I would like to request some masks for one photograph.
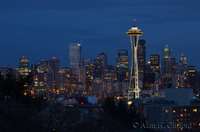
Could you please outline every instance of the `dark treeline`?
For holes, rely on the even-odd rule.
[[[136,107],[133,102],[129,107],[121,99],[117,105],[113,98],[107,98],[101,107],[94,107],[86,108],[81,105],[76,105],[73,107],[66,106],[56,101],[48,103],[42,98],[44,97],[34,98],[32,97],[28,89],[32,83],[32,79],[31,74],[29,76],[16,78],[14,73],[13,73],[12,69],[9,69],[6,74],[6,77],[0,76],[0,127],[0,131],[4,132],[8,131],[17,132],[48,132],[52,131],[75,132],[94,132],[131,131],[135,130],[132,125],[136,122],[141,123],[141,122],[145,123],[145,119],[142,117],[141,119],[140,113],[137,113]]]

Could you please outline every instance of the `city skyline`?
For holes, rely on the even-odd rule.
[[[19,59],[23,56],[29,58],[30,64],[35,64],[42,59],[48,60],[55,56],[57,60],[60,59],[60,66],[69,66],[69,49],[70,42],[80,43],[81,39],[82,51],[82,59],[89,58],[96,59],[101,52],[104,52],[107,56],[109,65],[115,65],[116,61],[117,51],[123,49],[127,49],[130,57],[131,53],[130,41],[125,33],[133,24],[133,19],[136,19],[136,26],[140,27],[144,32],[143,36],[140,37],[146,41],[146,61],[150,60],[150,54],[162,54],[162,50],[167,44],[171,50],[172,48],[172,57],[176,58],[178,63],[181,54],[184,54],[188,60],[188,65],[194,65],[198,71],[200,68],[200,64],[195,56],[199,56],[200,54],[198,51],[199,47],[198,44],[200,40],[198,36],[199,24],[199,18],[197,17],[199,13],[198,3],[189,3],[186,1],[177,2],[167,1],[140,1],[134,2],[129,0],[124,2],[120,1],[106,1],[102,2],[88,1],[76,1],[72,2],[60,1],[56,3],[52,0],[48,1],[42,1],[26,2],[22,0],[17,2],[11,0],[10,2],[6,1],[2,2],[1,15],[2,21],[0,22],[1,34],[0,42],[3,46],[1,54],[2,57],[0,66],[6,65],[15,67],[19,67]],[[134,10],[131,6],[135,5]]]

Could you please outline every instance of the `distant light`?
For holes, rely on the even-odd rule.
[[[52,58],[55,59],[55,57]]]
[[[99,57],[96,58],[99,59]]]
[[[181,56],[184,56],[184,54],[181,54]]]
[[[131,105],[132,103],[132,101],[128,101],[128,105]]]
[[[135,18],[134,21],[135,23]]]
[[[116,98],[119,99],[119,97]]]
[[[24,59],[24,56],[23,57]]]

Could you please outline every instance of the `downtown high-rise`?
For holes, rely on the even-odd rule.
[[[172,62],[171,57],[172,59],[171,55],[172,49],[169,48],[167,44],[166,46],[162,51],[162,82],[165,83],[168,81],[171,81],[172,79]]]
[[[129,61],[128,50],[122,49],[123,50],[118,50],[118,55],[116,59],[118,60],[116,60],[117,64],[117,75],[118,73],[117,80],[123,81],[121,80],[128,80],[129,78]],[[123,73],[121,72],[124,71]]]
[[[69,50],[69,66],[72,70],[72,74],[76,74],[78,78],[78,82],[80,79],[79,80],[80,75],[81,59],[81,44],[77,43],[70,43]]]
[[[137,55],[138,67],[138,77],[140,81],[141,82],[143,83],[141,84],[144,84],[145,68],[146,62],[146,41],[144,40],[139,40],[138,45]],[[144,87],[144,85],[140,85],[142,86],[140,87]]]

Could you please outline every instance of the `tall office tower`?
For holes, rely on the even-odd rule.
[[[29,59],[23,56],[24,57],[20,58],[20,66],[18,70],[19,75],[23,76],[24,77],[29,75]]]
[[[83,61],[82,65],[83,63],[83,67],[84,65],[85,67],[86,63],[92,63],[92,59],[88,58],[81,60]]]
[[[177,73],[177,65],[176,58],[174,57],[171,58],[172,66],[172,78],[174,78],[176,73]]]
[[[144,89],[149,90],[150,90],[151,87],[151,83],[152,85],[155,81],[154,75],[155,75],[153,71],[151,69],[150,65],[146,65],[145,67],[145,71],[144,82],[143,83]]]
[[[167,83],[167,81],[171,81],[172,77],[172,68],[171,57],[172,59],[171,55],[172,49],[169,49],[168,45],[166,45],[166,46],[162,51],[162,81],[163,83]]]
[[[34,64],[32,65],[31,66],[31,71],[33,75],[37,74],[37,68],[38,66]]]
[[[102,72],[102,68],[101,61],[97,56],[97,59],[94,59],[95,71],[94,76],[97,77],[101,77]]]
[[[83,87],[84,92],[86,89],[86,67],[84,66],[85,67],[80,67],[80,83],[82,83]]]
[[[98,58],[101,60],[102,68],[105,69],[107,65],[107,58],[106,54],[102,52],[103,53],[99,54]]]
[[[188,83],[186,84],[190,85],[187,87],[191,87],[193,85],[194,86],[196,81],[193,80],[199,80],[197,79],[193,79],[197,77],[195,77],[196,75],[196,70],[195,66],[189,66],[187,67],[187,71],[188,75],[187,78],[188,82],[187,80]],[[194,91],[197,92],[198,91],[199,93],[199,88],[194,88]],[[196,84],[197,84],[197,83],[196,82]]]
[[[39,66],[35,65],[31,65],[31,71],[33,78],[33,82],[37,80],[38,80],[38,74],[37,67]]]
[[[81,44],[75,43],[70,43],[69,50],[69,66],[72,70],[72,74],[76,74],[78,78],[78,82],[80,79],[79,77],[80,75],[81,59]]]
[[[95,67],[94,63],[86,63],[86,91],[89,93],[93,92],[92,91],[92,81],[94,78]]]
[[[158,54],[153,54],[155,55],[150,55],[150,68],[154,74],[155,71],[156,72],[159,74],[160,74],[160,55]]]
[[[144,40],[139,40],[138,45],[137,55],[138,67],[138,72],[139,80],[142,80],[143,82],[145,72],[146,58],[146,41]]]
[[[118,55],[116,59],[117,59],[116,63],[117,61],[117,67],[125,67],[126,71],[125,72],[125,76],[124,80],[128,80],[129,78],[129,61],[128,50],[122,49],[123,50],[118,50]]]
[[[130,36],[131,43],[132,53],[132,60],[131,71],[129,83],[129,88],[128,93],[133,92],[135,92],[135,99],[141,98],[140,97],[140,90],[138,82],[139,82],[138,73],[138,67],[137,54],[138,44],[139,36],[140,36],[144,33],[139,29],[135,25],[125,33],[129,36]],[[131,84],[133,78],[135,83],[134,87],[131,87]],[[129,93],[128,95],[128,101],[129,99]],[[132,71],[134,71],[134,75],[133,73]]]
[[[58,76],[59,74],[58,78],[59,76],[59,94],[61,94],[62,98],[63,96],[66,92],[67,82],[66,84],[67,81],[66,74],[64,69],[59,69]]]
[[[104,76],[104,92],[108,93],[112,93],[113,92],[114,82],[114,66],[110,65],[107,65],[107,68],[105,69]]]
[[[63,70],[65,71],[66,81],[66,92],[70,92],[70,78],[72,73],[71,68],[67,67],[64,67]]]
[[[125,65],[117,65],[117,81],[121,82],[125,80],[126,80],[126,70],[127,72]]]
[[[60,60],[55,58],[54,56],[53,59],[49,59],[49,65],[52,70],[53,70],[54,74],[54,90],[58,90],[59,88],[59,78],[58,74],[59,70],[59,64]]]
[[[180,59],[177,65],[177,71],[179,74],[183,74],[184,72],[184,70],[183,63]]]
[[[183,65],[183,70],[184,78],[185,82],[187,79],[187,57],[184,56],[184,54],[181,54],[180,61],[181,61]]]
[[[29,59],[23,56],[24,57],[20,58],[20,68],[29,68]]]
[[[77,91],[77,75],[75,74],[71,74],[70,79],[70,92],[72,92],[72,93]]]

